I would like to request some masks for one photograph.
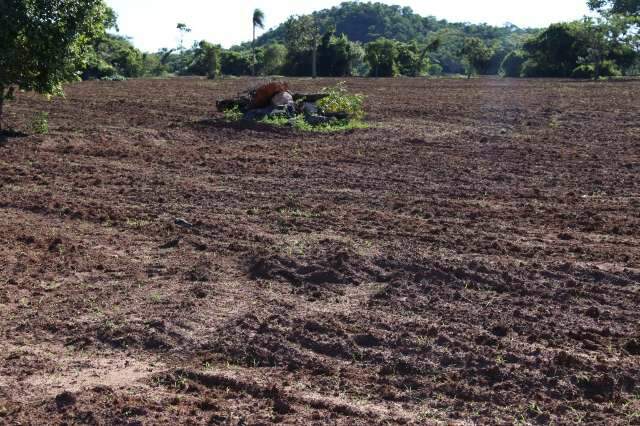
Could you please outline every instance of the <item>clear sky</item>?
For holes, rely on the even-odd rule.
[[[294,14],[303,14],[341,4],[341,0],[145,0],[107,0],[108,4],[118,12],[120,33],[132,37],[133,44],[145,51],[155,51],[163,47],[175,47],[179,38],[176,26],[178,22],[185,22],[192,30],[184,44],[190,46],[194,40],[207,40],[227,47],[252,39],[251,15],[254,9],[259,8],[265,12],[267,29],[278,25]],[[417,13],[423,16],[430,15],[453,22],[485,23],[499,25],[510,22],[521,27],[542,27],[554,22],[578,19],[588,13],[585,0],[402,0],[388,1],[380,0],[384,3],[409,6]]]

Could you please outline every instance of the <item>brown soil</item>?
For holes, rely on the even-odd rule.
[[[533,80],[349,80],[348,87],[366,95],[371,129],[331,135],[224,124],[214,109],[215,99],[230,96],[252,84],[246,80],[175,79],[85,83],[68,86],[66,98],[49,102],[27,94],[7,107],[9,125],[28,134],[28,121],[39,111],[50,112],[49,135],[4,135],[0,145],[0,423],[17,424],[363,424],[567,424],[640,424],[640,85],[640,80],[603,83]],[[313,91],[337,81],[292,80],[292,90]]]

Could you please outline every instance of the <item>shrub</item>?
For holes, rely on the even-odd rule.
[[[526,52],[516,50],[508,54],[504,59],[500,67],[500,71],[503,76],[508,77],[521,77],[523,65],[526,61]]]
[[[584,64],[575,68],[572,72],[571,77],[581,79],[589,79],[594,78],[595,74],[595,66],[592,64]],[[612,61],[604,61],[601,66],[600,75],[602,77],[609,77],[618,76],[622,75],[622,74],[617,65]]]
[[[127,78],[119,74],[114,74],[114,75],[102,77],[100,80],[105,81],[126,81],[127,79]]]
[[[220,62],[222,48],[218,45],[214,45],[202,40],[194,50],[194,55],[193,60],[186,70],[187,74],[206,76],[210,79],[216,78],[220,74],[221,60]]]
[[[325,88],[323,90],[328,96],[318,101],[317,104],[318,108],[322,111],[329,114],[344,113],[351,119],[359,121],[364,118],[364,106],[363,108],[364,99],[363,95],[357,94],[349,94],[343,82],[332,88]]]
[[[571,76],[572,78],[583,79],[588,79],[593,78],[594,74],[594,66],[592,65],[583,64],[575,68],[572,72]]]
[[[47,134],[49,131],[49,127],[48,118],[49,116],[47,112],[41,112],[36,114],[33,118],[30,126],[32,131],[37,134]]]
[[[548,77],[547,68],[539,64],[533,59],[528,59],[523,63],[522,67],[521,76],[524,77]]]
[[[244,75],[251,75],[252,71],[252,59],[248,53],[232,51],[222,51],[220,58],[220,70],[223,75],[233,75],[237,76]]]
[[[227,109],[223,111],[223,113],[225,120],[230,121],[238,121],[242,119],[243,115],[244,114],[240,111],[240,107],[236,104],[233,108]]]
[[[397,61],[398,54],[397,43],[396,41],[382,38],[367,44],[365,48],[365,59],[369,64],[371,77],[396,77],[399,73]]]
[[[427,69],[427,74],[433,76],[439,76],[443,75],[443,69],[442,65],[435,63],[430,63]]]

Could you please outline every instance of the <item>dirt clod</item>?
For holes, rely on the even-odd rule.
[[[65,99],[46,100],[23,92],[7,106],[7,125],[26,130],[35,112],[49,111],[50,134],[7,137],[0,158],[0,355],[0,423],[19,424],[331,424],[341,425],[398,424],[630,424],[636,411],[639,380],[640,260],[638,104],[639,81],[592,82],[514,79],[346,79],[350,93],[364,93],[369,130],[324,134],[227,123],[212,106],[212,101],[260,84],[259,80],[175,78],[113,82],[96,81],[68,85]],[[291,86],[303,93],[317,93],[343,79],[291,80]]]

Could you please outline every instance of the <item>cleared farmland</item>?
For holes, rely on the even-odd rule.
[[[82,83],[68,86],[66,98],[49,102],[25,94],[7,107],[8,123],[25,130],[35,113],[49,112],[50,134],[5,138],[0,147],[0,408],[0,423],[39,424],[46,422],[117,424],[190,422],[196,424],[332,423],[341,424],[426,424],[442,422],[639,424],[640,413],[640,80],[600,83],[546,80],[350,79],[349,90],[365,94],[370,129],[332,135],[223,123],[214,102],[246,88],[252,80],[172,79]],[[291,80],[296,90],[317,90],[341,80]]]

